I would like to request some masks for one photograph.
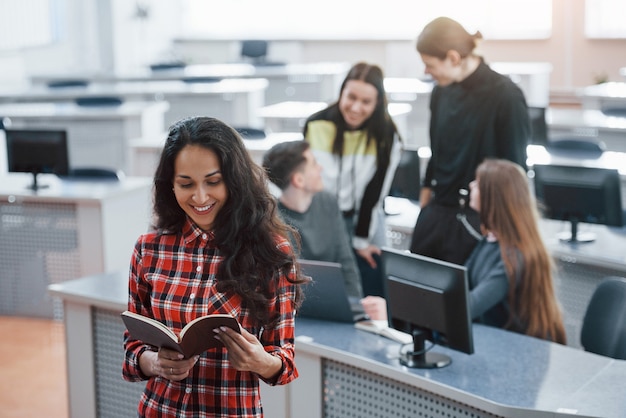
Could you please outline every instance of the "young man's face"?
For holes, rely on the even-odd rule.
[[[311,149],[307,149],[303,155],[306,159],[306,161],[299,173],[302,178],[302,184],[304,189],[312,193],[316,193],[324,189],[321,175],[322,167],[317,162]]]

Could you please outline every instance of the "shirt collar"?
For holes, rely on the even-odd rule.
[[[482,85],[485,83],[485,79],[490,70],[488,66],[484,61],[483,57],[479,57],[480,62],[476,70],[458,84],[465,89],[469,90]]]
[[[182,233],[183,239],[185,243],[189,243],[197,239],[202,239],[206,235],[208,236],[207,240],[210,242],[214,240],[215,236],[214,231],[204,231],[188,217],[187,217],[182,229]]]

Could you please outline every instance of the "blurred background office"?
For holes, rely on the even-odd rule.
[[[270,59],[292,63],[309,63],[322,61],[377,62],[389,77],[413,77],[422,75],[420,60],[414,49],[415,39],[423,25],[436,16],[446,15],[458,20],[469,28],[479,29],[486,39],[481,46],[484,55],[494,62],[545,62],[551,64],[550,91],[558,95],[571,93],[573,89],[604,81],[621,81],[620,68],[625,66],[626,29],[621,18],[625,15],[624,3],[617,0],[481,0],[467,1],[451,0],[415,3],[404,0],[390,0],[383,3],[369,2],[356,7],[351,3],[322,0],[305,11],[298,11],[287,0],[225,2],[148,0],[25,0],[1,2],[2,20],[0,42],[0,82],[11,85],[17,81],[27,82],[30,76],[69,72],[77,74],[124,72],[143,68],[156,62],[180,60],[190,64],[234,62],[240,60],[240,40],[245,39],[272,39],[269,51]]]

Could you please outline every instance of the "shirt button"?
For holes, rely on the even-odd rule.
[[[190,299],[194,299],[195,297],[195,293],[191,293],[189,297]]]
[[[191,388],[186,388],[185,391],[186,394],[190,394],[192,390]]]
[[[208,234],[204,233],[202,235],[202,239],[205,240],[206,240],[208,236],[206,235]]]
[[[201,266],[197,266],[196,269],[197,272],[201,272],[202,268]]]

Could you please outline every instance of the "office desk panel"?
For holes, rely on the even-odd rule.
[[[167,135],[165,132],[153,137],[148,137],[133,139],[130,144],[132,157],[132,175],[139,176],[153,176],[159,160]],[[262,160],[264,153],[277,143],[302,139],[302,134],[299,132],[279,132],[268,134],[264,139],[244,139],[244,144],[253,159],[257,164],[262,165]]]
[[[84,87],[50,88],[42,85],[12,90],[0,90],[0,102],[11,103],[44,102],[69,102],[74,100],[101,97],[116,97],[124,101],[167,101],[169,105],[165,112],[164,123],[160,130],[185,117],[201,115],[215,117],[234,125],[260,126],[261,122],[255,111],[264,105],[264,94],[269,82],[265,79],[259,78],[238,79],[232,78],[214,82],[188,83],[180,80],[102,83],[94,83]]]
[[[615,107],[626,108],[626,82],[607,82],[588,86],[577,90],[577,95],[581,101],[584,109],[603,109],[609,107]]]
[[[259,114],[265,121],[265,128],[269,133],[278,132],[302,132],[307,118],[316,112],[323,109],[329,105],[323,102],[286,101],[266,106],[260,109]],[[389,103],[388,108],[389,112],[395,123],[400,133],[403,137],[407,137],[407,117],[413,107],[408,103]]]
[[[350,324],[296,318],[296,363],[301,376],[289,385],[277,387],[262,386],[262,397],[266,416],[290,418],[344,418],[348,416],[411,417],[417,416],[476,417],[622,417],[626,408],[626,388],[622,383],[626,376],[626,362],[596,355],[577,349],[481,325],[473,325],[475,354],[469,355],[437,346],[432,349],[451,356],[452,365],[436,370],[409,369],[398,364],[399,343],[356,329]],[[124,382],[120,378],[123,350],[120,337],[124,329],[119,313],[126,309],[127,287],[127,271],[119,271],[51,285],[48,291],[64,300],[68,357],[70,408],[72,416],[90,417],[97,416],[132,417],[144,384]]]
[[[35,192],[25,187],[33,181],[30,174],[11,173],[0,176],[0,269],[2,276],[0,283],[0,314],[55,318],[62,318],[59,301],[51,299],[47,294],[47,285],[102,272],[128,267],[135,239],[148,228],[150,219],[151,183],[147,178],[127,178],[121,182],[103,181],[63,181],[52,175],[40,175],[40,183],[50,186]]]
[[[548,128],[548,135],[550,139],[555,139],[565,137],[572,138],[579,137],[591,137],[603,141],[606,145],[608,151],[626,152],[626,117],[614,116],[609,116],[596,109],[583,109],[549,108],[546,113],[546,121]],[[626,107],[626,97],[625,99],[625,109]]]
[[[265,104],[272,104],[287,100],[321,101],[328,102],[334,100],[339,93],[341,83],[350,68],[350,64],[343,62],[317,62],[315,63],[288,63],[284,65],[268,66],[256,66],[245,63],[201,64],[188,65],[183,68],[153,71],[147,68],[124,73],[112,74],[55,74],[34,76],[30,79],[36,86],[53,81],[65,80],[69,78],[86,79],[87,81],[112,83],[121,81],[138,82],[184,80],[191,80],[209,77],[219,78],[266,78],[270,84],[265,92]]]
[[[166,102],[149,102],[127,102],[119,106],[83,107],[70,102],[46,103],[26,103],[0,104],[0,115],[9,118],[13,129],[67,129],[70,166],[75,167],[87,166],[108,168],[130,172],[130,149],[128,143],[129,139],[164,131],[164,115],[170,105]]]

